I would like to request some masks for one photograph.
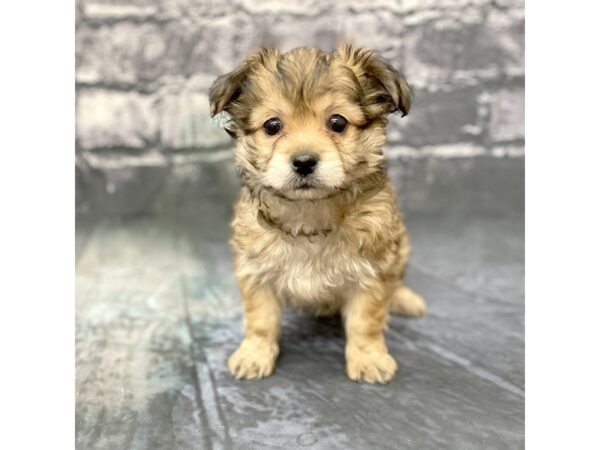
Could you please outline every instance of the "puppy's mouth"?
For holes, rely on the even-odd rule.
[[[300,190],[305,191],[317,188],[318,187],[318,183],[312,178],[306,178],[302,178],[294,181],[292,185],[292,189],[295,190]]]
[[[289,200],[307,200],[316,201],[330,198],[338,194],[343,189],[336,187],[332,187],[328,186],[317,178],[313,176],[305,177],[307,176],[295,178],[286,188],[279,190],[278,195]]]
[[[339,193],[343,189],[342,185],[339,181],[339,175],[336,177],[327,176],[331,171],[315,170],[308,173],[299,170],[283,172],[274,170],[272,172],[266,171],[261,181],[262,186],[272,192],[277,196],[291,200],[318,200],[328,198]]]

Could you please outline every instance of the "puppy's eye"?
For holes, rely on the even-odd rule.
[[[328,123],[328,125],[331,130],[337,133],[341,133],[342,132],[346,129],[347,125],[347,120],[342,116],[338,114],[334,114],[329,118]]]
[[[278,133],[281,129],[282,128],[282,124],[279,118],[271,118],[264,122],[263,127],[265,131],[267,134],[272,136]]]

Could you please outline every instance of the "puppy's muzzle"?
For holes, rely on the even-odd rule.
[[[319,161],[319,156],[317,153],[310,151],[301,151],[303,152],[298,152],[292,155],[291,160],[294,171],[298,174],[302,176],[307,176],[313,173]]]

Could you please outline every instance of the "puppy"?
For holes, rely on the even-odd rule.
[[[346,371],[350,379],[371,383],[389,383],[398,367],[386,347],[384,332],[390,311],[409,316],[423,316],[426,310],[424,300],[402,283],[411,247],[394,192],[385,170],[382,150],[386,140],[385,128],[388,114],[399,111],[405,116],[410,108],[411,90],[404,78],[374,52],[342,43],[333,54],[312,48],[299,48],[283,54],[274,49],[262,48],[231,72],[218,78],[209,89],[211,116],[226,111],[231,117],[226,129],[236,140],[235,158],[241,177],[241,194],[235,209],[232,244],[235,255],[235,271],[245,311],[245,338],[227,362],[231,375],[241,379],[263,378],[272,374],[279,351],[278,340],[283,307],[290,305],[320,315],[341,314],[346,334]]]

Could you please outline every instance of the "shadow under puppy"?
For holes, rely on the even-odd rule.
[[[347,373],[351,379],[373,383],[390,382],[398,367],[386,348],[384,333],[390,311],[409,316],[422,316],[427,309],[423,300],[402,283],[411,247],[394,192],[385,170],[382,151],[386,140],[386,115],[398,111],[407,114],[410,108],[411,90],[403,77],[374,52],[342,43],[333,54],[312,48],[299,48],[284,54],[274,49],[260,49],[232,72],[217,78],[210,90],[211,116],[224,111],[232,117],[226,129],[236,140],[235,158],[241,175],[241,195],[235,209],[232,244],[235,255],[235,271],[245,310],[245,338],[227,364],[234,377],[248,379],[265,377],[272,374],[279,351],[278,340],[283,306],[289,305],[323,315],[342,313],[347,342],[345,354]]]

